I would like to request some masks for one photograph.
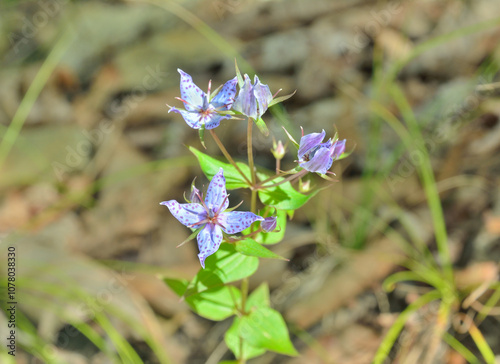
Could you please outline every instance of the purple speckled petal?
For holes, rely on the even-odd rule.
[[[240,112],[245,115],[254,119],[258,118],[257,109],[257,103],[251,82],[247,75],[245,75],[245,82],[243,86],[240,90],[238,96],[235,101],[233,105],[233,109]]]
[[[333,158],[330,155],[330,150],[327,148],[321,148],[317,150],[312,159],[306,162],[301,162],[300,165],[303,168],[311,172],[315,172],[323,174],[326,174],[333,162]]]
[[[332,158],[335,159],[342,155],[344,152],[345,151],[346,139],[342,139],[344,140],[338,140],[330,149],[331,152],[330,153]]]
[[[201,126],[200,121],[200,114],[196,112],[191,112],[173,107],[171,107],[169,111],[170,112],[175,112],[181,114],[184,119],[189,126],[194,129],[200,129]]]
[[[177,69],[181,76],[180,85],[181,98],[186,101],[185,106],[186,110],[191,111],[198,111],[202,107],[203,107],[206,96],[205,92],[204,92],[197,86],[194,83],[191,76],[180,69]]]
[[[233,104],[236,93],[237,77],[235,77],[231,80],[227,81],[210,103],[219,111],[226,111],[230,109]]]
[[[220,227],[214,224],[207,224],[200,232],[197,237],[199,252],[198,256],[202,267],[205,268],[205,259],[209,256],[215,253],[218,249],[222,241],[223,236],[222,231]]]
[[[216,115],[212,117],[211,121],[205,124],[205,128],[208,130],[213,129],[220,125],[220,122],[225,119],[231,119],[231,116],[229,115]]]
[[[266,218],[261,222],[261,226],[264,231],[267,232],[271,232],[275,230],[277,226],[277,217],[275,216],[271,216]]]
[[[189,227],[196,228],[201,227],[196,225],[197,223],[206,219],[207,214],[204,208],[201,204],[194,203],[184,204],[180,204],[174,200],[169,201],[164,201],[159,204],[169,207],[168,208],[174,217],[184,225]]]
[[[229,205],[229,202],[227,198],[226,183],[223,173],[223,169],[220,168],[219,172],[214,176],[209,185],[206,193],[205,202],[206,206],[210,209],[215,213],[220,209],[220,212],[226,210]]]
[[[255,75],[254,80],[254,92],[256,99],[258,103],[258,117],[261,117],[265,113],[267,109],[269,104],[273,98],[273,97],[268,86],[261,83],[257,75]]]
[[[320,133],[314,133],[308,134],[304,136],[301,138],[298,153],[298,157],[300,161],[306,153],[312,149],[320,144],[324,138],[326,134],[324,130]]]
[[[234,234],[243,231],[256,221],[263,221],[264,218],[255,214],[251,212],[234,211],[230,212],[225,212],[220,214],[217,221],[221,226],[224,231],[228,234]]]

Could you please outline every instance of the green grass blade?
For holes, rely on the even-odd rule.
[[[70,44],[74,37],[74,32],[66,31],[57,42],[42,65],[28,89],[19,106],[8,128],[3,137],[0,147],[0,167],[2,166],[10,151],[15,143],[22,128],[33,106],[46,83]]]
[[[495,359],[495,355],[479,329],[473,323],[469,330],[469,332],[476,345],[478,348],[486,363],[491,364],[495,364],[496,360]]]
[[[468,363],[473,364],[480,364],[480,362],[478,358],[468,349],[459,341],[453,336],[447,332],[443,335],[443,338],[448,345],[466,359]]]
[[[441,297],[440,291],[434,290],[423,295],[407,307],[398,317],[385,336],[376,353],[372,364],[383,364],[404,326],[411,314],[427,304]]]

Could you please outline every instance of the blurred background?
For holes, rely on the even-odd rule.
[[[198,184],[208,184],[187,146],[201,147],[197,133],[165,105],[180,106],[178,67],[192,75],[195,83],[205,90],[210,78],[216,87],[234,76],[235,58],[242,71],[258,75],[274,92],[298,93],[263,116],[272,132],[270,138],[254,131],[256,163],[273,169],[272,137],[286,141],[282,126],[299,139],[301,125],[306,133],[322,131],[346,138],[353,155],[333,165],[338,180],[297,212],[287,227],[285,240],[271,248],[291,261],[263,260],[250,286],[269,282],[272,306],[284,314],[300,356],[295,358],[269,353],[249,363],[370,363],[391,326],[418,297],[446,281],[436,267],[453,265],[454,300],[442,316],[442,298],[405,316],[403,331],[390,342],[388,363],[442,363],[499,362],[500,346],[498,263],[500,256],[500,98],[499,76],[500,2],[495,0],[464,1],[284,0],[149,0],[81,1],[59,0],[20,1],[4,0],[0,6],[0,259],[4,268],[9,245],[17,248],[17,354],[14,362],[1,347],[1,363],[106,363],[127,362],[162,363],[215,363],[233,358],[222,338],[231,321],[213,322],[196,316],[158,277],[193,278],[199,267],[195,242],[174,248],[190,234],[158,202],[173,199],[180,200],[196,175]],[[216,131],[235,159],[246,159],[246,122],[225,121]],[[416,273],[422,278],[419,284],[403,278],[396,284],[382,284],[391,273]],[[282,167],[292,168],[297,157],[292,145]],[[0,337],[8,337],[6,313],[0,314]],[[245,191],[232,191],[232,204],[248,197]],[[207,154],[220,155],[215,143],[207,138]],[[311,175],[312,187],[326,187],[328,182]],[[1,302],[6,301],[6,283],[2,277]]]

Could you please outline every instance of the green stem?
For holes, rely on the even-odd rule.
[[[252,136],[253,131],[252,129],[253,125],[253,121],[249,116],[248,120],[247,133],[247,147],[248,161],[249,167],[251,174],[252,187],[251,196],[251,212],[256,213],[257,190],[255,190],[256,180],[256,173],[254,164],[253,153]]]
[[[251,181],[248,178],[241,170],[236,163],[232,158],[218,137],[213,129],[211,129],[210,132],[214,140],[225,157],[228,161],[240,174],[245,180],[248,183],[249,187],[253,189],[253,185]]]
[[[283,184],[287,182],[290,182],[307,174],[309,172],[305,169],[288,177],[279,182],[269,185],[263,186],[262,183],[258,184],[256,187],[256,189],[263,188],[269,188],[276,187]]]
[[[253,121],[249,116],[248,120],[247,135],[247,142],[248,162],[251,174],[252,185],[255,186],[256,180],[256,176],[253,157],[252,134]]]

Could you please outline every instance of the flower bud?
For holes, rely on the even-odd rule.
[[[261,226],[264,231],[267,232],[271,232],[275,230],[277,225],[277,218],[276,216],[272,216],[264,219],[265,220],[261,222]]]
[[[191,203],[201,203],[201,196],[200,192],[195,186],[193,180],[193,183],[191,187],[190,202]]]
[[[310,192],[311,186],[310,180],[303,181],[301,180],[303,179],[299,180],[299,192],[304,193]]]
[[[272,153],[276,159],[277,160],[281,160],[284,156],[286,152],[286,149],[280,140],[276,143],[275,139],[274,141],[273,139],[273,147],[271,150]]]

